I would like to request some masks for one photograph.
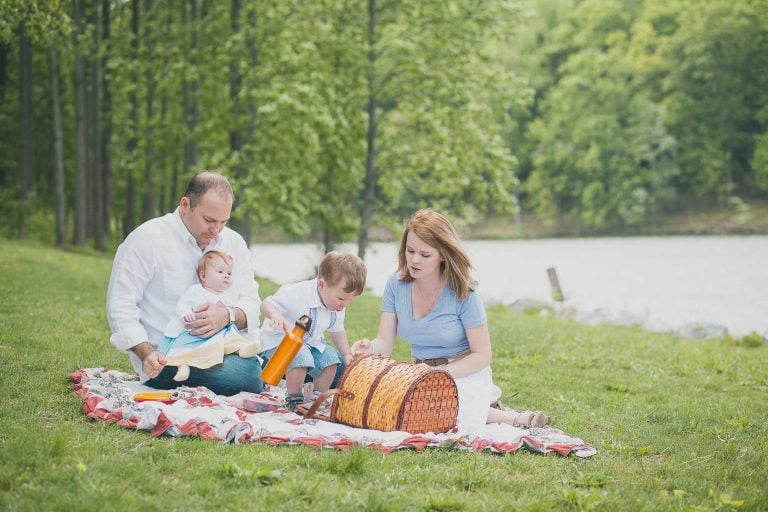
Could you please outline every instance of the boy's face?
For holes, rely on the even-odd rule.
[[[231,287],[232,268],[223,260],[217,257],[208,261],[203,272],[201,272],[200,279],[201,283],[205,288],[218,293],[222,293]]]
[[[328,284],[324,279],[320,278],[317,285],[318,293],[322,302],[327,309],[334,311],[341,311],[358,295],[353,292],[348,292],[344,291],[344,283],[342,282],[332,285]]]

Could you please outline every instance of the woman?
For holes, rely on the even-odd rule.
[[[393,349],[396,335],[411,344],[414,363],[425,363],[446,371],[456,380],[459,396],[459,411],[457,424],[462,428],[474,428],[486,423],[506,423],[521,428],[542,427],[550,423],[550,418],[539,412],[522,412],[492,408],[490,404],[498,400],[501,390],[493,384],[491,369],[491,345],[486,315],[481,296],[476,290],[477,282],[471,275],[471,263],[453,226],[444,216],[430,209],[422,209],[415,213],[406,224],[398,255],[398,271],[390,276],[385,287],[379,328],[375,340],[358,340],[352,347],[353,354],[381,354],[389,357]]]

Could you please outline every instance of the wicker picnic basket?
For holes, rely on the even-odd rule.
[[[345,369],[338,381],[337,388],[325,393],[334,394],[329,417],[320,418],[357,427],[387,431],[405,431],[410,433],[445,432],[455,427],[458,410],[458,396],[456,384],[451,376],[443,370],[437,370],[424,364],[410,364],[377,355],[368,355],[355,358]],[[305,415],[306,419],[312,417],[319,403],[328,397],[321,395]]]

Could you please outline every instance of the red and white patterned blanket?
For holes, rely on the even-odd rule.
[[[283,390],[274,388],[261,395],[244,394],[227,397],[216,395],[205,388],[181,388],[187,397],[168,404],[157,401],[136,402],[134,394],[155,390],[139,384],[137,375],[100,368],[85,368],[68,375],[73,382],[74,394],[83,400],[82,410],[88,417],[106,422],[114,422],[123,427],[150,431],[150,435],[191,436],[235,443],[304,444],[312,447],[346,449],[357,444],[384,452],[405,448],[420,450],[428,447],[504,453],[515,452],[521,448],[538,453],[554,452],[564,456],[571,454],[581,457],[590,457],[597,451],[581,439],[570,436],[553,427],[522,429],[500,424],[487,424],[481,430],[470,432],[453,431],[443,434],[412,434],[405,432],[388,432],[350,427],[345,425],[318,420],[307,420],[281,407],[275,407],[264,412],[253,412],[255,401],[257,410],[260,403],[268,404],[278,399]]]

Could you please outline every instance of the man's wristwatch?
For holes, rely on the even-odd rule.
[[[227,307],[229,314],[229,323],[233,325],[236,323],[236,316],[234,308],[230,308],[232,307],[228,308]]]

